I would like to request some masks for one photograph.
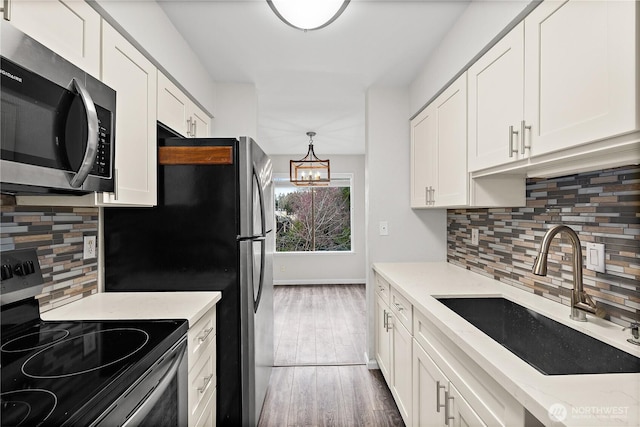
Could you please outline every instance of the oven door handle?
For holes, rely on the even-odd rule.
[[[159,400],[169,386],[179,367],[186,352],[186,348],[181,347],[180,353],[165,374],[156,387],[147,397],[142,403],[125,422],[121,427],[131,427],[140,425],[140,424]]]
[[[69,90],[75,90],[79,95],[85,108],[87,120],[87,144],[83,159],[80,167],[74,176],[70,180],[70,186],[74,188],[80,188],[93,168],[98,149],[98,138],[99,126],[96,108],[91,96],[82,83],[75,78],[73,78],[69,85]]]

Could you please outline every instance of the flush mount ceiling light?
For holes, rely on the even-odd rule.
[[[328,186],[330,182],[330,160],[320,160],[315,154],[313,147],[313,137],[317,134],[314,132],[307,132],[306,135],[310,137],[308,151],[304,158],[297,160],[290,160],[290,182],[297,186],[311,187],[314,186]]]
[[[297,29],[305,31],[321,29],[325,27],[337,19],[346,8],[351,0],[267,0],[268,4],[274,13],[285,23]]]

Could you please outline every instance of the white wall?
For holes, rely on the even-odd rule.
[[[173,25],[160,6],[154,1],[95,0],[90,2],[117,30],[123,30],[135,40],[136,47],[141,48],[153,57],[154,62],[164,69],[193,97],[211,114],[216,115],[215,90],[215,83],[191,48]]]
[[[226,137],[249,136],[260,143],[257,133],[258,109],[258,103],[255,85],[251,84],[227,83],[216,83],[216,100],[217,108],[215,117],[213,121],[213,137]]]
[[[367,268],[368,358],[371,363],[374,359],[373,338],[374,294],[372,263],[380,262],[442,261],[446,259],[446,210],[414,210],[410,208],[410,158],[409,95],[407,89],[385,88],[372,88],[367,92],[366,107],[366,162],[367,178],[366,183],[367,225]],[[389,236],[379,236],[379,221],[388,221]]]
[[[496,37],[506,27],[526,9],[530,9],[531,0],[476,0],[471,2],[467,8],[441,42],[426,61],[422,70],[410,86],[410,116],[414,115],[441,89]]]
[[[375,366],[374,341],[374,288],[371,264],[378,262],[442,261],[446,259],[446,210],[410,210],[409,156],[410,144],[409,119],[423,108],[430,99],[434,96],[478,55],[515,20],[527,13],[537,1],[525,0],[474,0],[467,8],[433,53],[426,59],[424,67],[407,90],[386,88],[370,88],[367,93],[366,107],[367,237],[367,284],[368,338],[367,358],[370,366]],[[378,228],[379,221],[389,221],[389,236],[379,236]]]
[[[365,178],[364,155],[332,155],[324,153],[323,158],[329,158],[331,162],[331,174],[348,173],[353,174],[352,192],[352,253],[315,253],[293,254],[278,253],[274,255],[274,284],[364,284],[366,271],[365,264]],[[288,156],[271,156],[274,167],[274,173],[289,174],[289,161],[293,158],[299,158],[306,154],[301,152]]]

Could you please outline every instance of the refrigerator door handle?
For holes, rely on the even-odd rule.
[[[266,250],[265,246],[266,242],[264,238],[260,239],[261,252],[260,261],[261,265],[260,266],[259,283],[257,295],[255,296],[254,303],[254,313],[257,313],[258,308],[260,304],[264,282],[264,273],[266,257]]]
[[[265,232],[265,233],[257,235],[247,236],[237,236],[237,241],[241,242],[244,241],[255,240],[253,241],[265,240],[268,233],[274,231],[270,229]]]
[[[237,236],[237,240],[238,242],[249,241],[262,241],[266,239],[266,235],[255,235],[251,236]]]

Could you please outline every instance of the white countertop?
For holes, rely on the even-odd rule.
[[[640,374],[557,375],[553,376],[543,375],[439,302],[433,297],[460,296],[501,296],[568,326],[634,355],[640,358],[640,348],[625,341],[631,335],[619,325],[588,315],[588,322],[576,322],[569,319],[570,307],[445,262],[430,263],[375,263],[373,269],[412,302],[416,310],[420,311],[499,383],[521,404],[539,420],[547,425],[588,426],[640,426]],[[562,405],[567,412],[566,418],[560,423],[554,423],[549,416],[549,410],[554,405]]]
[[[83,320],[124,320],[187,319],[190,327],[209,310],[215,306],[222,296],[220,292],[109,292],[107,293],[98,293],[41,314],[41,318],[46,321]]]

